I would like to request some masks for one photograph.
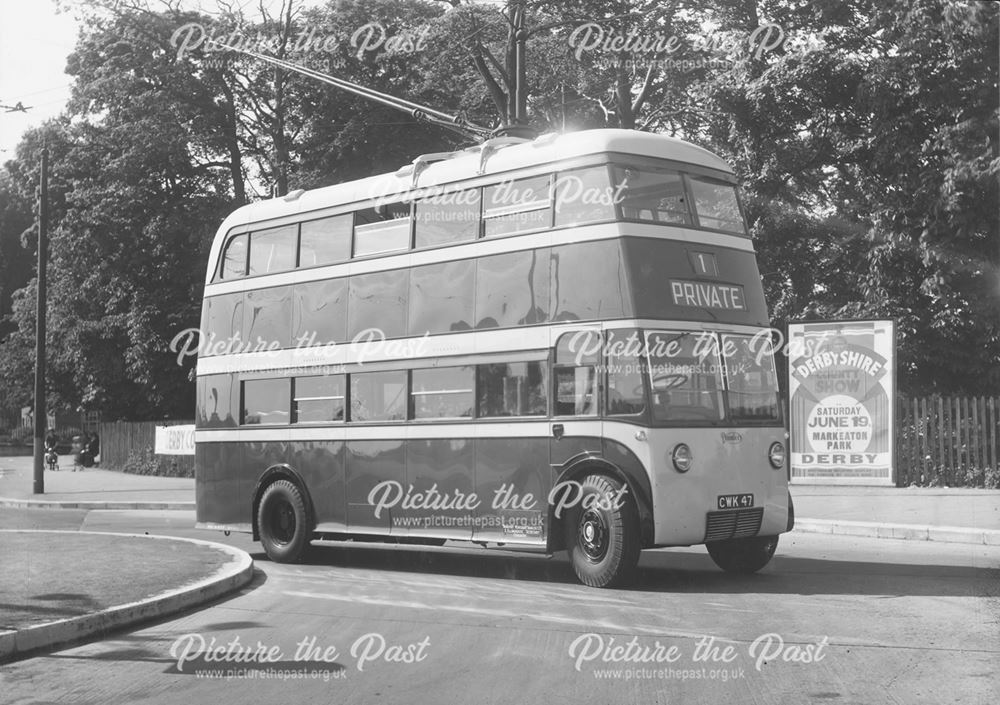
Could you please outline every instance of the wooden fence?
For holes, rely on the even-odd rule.
[[[936,479],[940,483],[954,486],[983,484],[977,478],[990,469],[995,473],[1000,465],[997,452],[1000,433],[1000,398],[959,396],[945,397],[935,396],[919,398],[899,398],[896,426],[897,434],[897,485],[904,486],[913,483],[926,484]]]
[[[991,470],[995,479],[1000,467],[1000,397],[934,396],[919,398],[898,398],[896,425],[896,454],[897,486],[935,482],[951,486],[982,485],[987,472]],[[154,460],[158,465],[157,474],[194,476],[194,456],[153,456],[156,425],[194,424],[194,421],[160,421],[156,422],[120,422],[100,424],[102,466],[119,470],[124,469],[131,455],[133,459]]]
[[[194,421],[179,420],[169,421],[164,420],[152,422],[123,422],[101,423],[99,427],[100,443],[100,459],[102,467],[115,470],[135,470],[135,466],[142,467],[145,474],[152,474],[178,476],[194,476],[194,455],[174,456],[154,455],[155,439],[155,427],[188,424],[194,425]],[[127,464],[134,466],[126,469]]]

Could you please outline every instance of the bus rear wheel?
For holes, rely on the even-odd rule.
[[[767,565],[775,552],[778,542],[778,536],[755,537],[742,538],[711,542],[706,545],[709,554],[718,567],[727,572],[739,574],[751,574],[757,572]]]
[[[592,587],[614,587],[624,585],[632,579],[641,548],[640,543],[638,513],[630,494],[618,496],[623,484],[605,475],[587,475],[581,483],[580,502],[570,509],[564,522],[565,542],[574,571],[581,582]]]
[[[261,543],[268,557],[275,562],[292,563],[300,561],[309,545],[310,535],[305,500],[298,486],[288,480],[278,480],[267,487],[261,499],[258,511],[258,527]]]

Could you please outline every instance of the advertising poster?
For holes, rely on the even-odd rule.
[[[893,320],[876,321],[839,321],[790,323],[788,327],[791,478],[792,483],[880,485],[893,485],[895,357],[895,333]]]

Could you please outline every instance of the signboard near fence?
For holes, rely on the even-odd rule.
[[[155,426],[155,444],[154,453],[158,455],[195,455],[195,425]]]
[[[795,483],[828,484],[894,485],[895,330],[893,321],[826,321],[788,324],[791,482]]]

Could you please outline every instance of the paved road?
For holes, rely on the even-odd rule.
[[[804,534],[784,537],[773,563],[759,577],[733,578],[717,571],[701,548],[644,553],[640,585],[629,591],[597,591],[577,584],[566,561],[445,548],[437,551],[356,546],[319,548],[304,566],[275,565],[259,556],[256,581],[235,597],[187,615],[99,642],[0,667],[0,688],[5,702],[142,703],[407,703],[768,703],[995,703],[1000,697],[1000,548]],[[146,531],[226,540],[219,535],[191,529],[191,514],[180,512],[102,512],[74,513],[77,525],[91,530]],[[43,520],[42,510],[8,510],[0,518],[0,525]],[[222,659],[246,655],[249,647],[274,658],[264,665],[240,663]],[[254,553],[258,549],[243,536],[228,541]],[[58,512],[55,521],[73,524],[68,512]]]

